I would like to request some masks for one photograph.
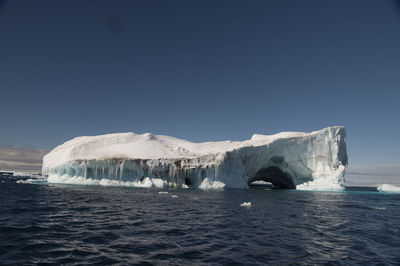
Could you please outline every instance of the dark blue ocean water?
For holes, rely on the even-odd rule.
[[[222,191],[170,190],[168,194],[159,194],[157,189],[147,189],[89,186],[71,186],[40,184],[18,184],[13,180],[2,177],[0,184],[0,264],[10,265],[33,264],[176,264],[180,265],[203,264],[271,264],[275,265],[290,264],[370,264],[400,264],[400,194],[388,194],[373,192],[310,192],[291,190],[228,190]],[[244,201],[253,203],[251,208],[238,206]]]

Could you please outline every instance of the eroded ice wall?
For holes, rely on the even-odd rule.
[[[165,186],[185,187],[218,188],[226,187],[237,188],[246,188],[251,181],[264,180],[283,188],[316,189],[320,186],[324,189],[340,189],[344,182],[344,173],[347,162],[347,156],[345,139],[345,131],[343,127],[331,127],[322,130],[309,133],[285,132],[270,136],[262,135],[255,135],[249,140],[241,142],[226,141],[222,142],[194,143],[165,136],[146,134],[141,135],[132,133],[113,134],[101,136],[76,138],[58,147],[44,157],[43,166],[43,174],[48,176],[48,181],[58,183],[90,184],[164,187]]]

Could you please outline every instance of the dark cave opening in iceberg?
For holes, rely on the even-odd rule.
[[[291,176],[283,171],[278,167],[272,166],[265,168],[259,170],[255,175],[255,176],[249,179],[248,184],[250,186],[252,186],[252,183],[256,181],[262,181],[267,182],[272,184],[274,189],[294,189],[295,185]]]

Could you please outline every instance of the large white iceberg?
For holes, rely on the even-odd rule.
[[[272,183],[276,188],[320,189],[327,190],[343,188],[345,168],[348,160],[345,141],[345,131],[343,127],[336,126],[309,133],[295,132],[284,132],[273,135],[264,135],[254,134],[250,140],[195,143],[185,140],[162,135],[125,133],[78,137],[64,143],[44,156],[42,172],[48,178],[48,182],[60,183],[114,185],[135,186],[140,187],[147,186],[164,187],[168,186],[181,187],[194,187],[207,189],[214,188],[247,188],[251,182],[261,180]]]

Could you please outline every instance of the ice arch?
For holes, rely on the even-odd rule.
[[[274,166],[270,166],[259,170],[253,177],[249,178],[248,182],[248,186],[249,185],[253,182],[261,180],[267,182],[269,182],[273,184],[275,188],[295,188],[295,185],[291,176],[287,173],[283,171],[278,167]]]

